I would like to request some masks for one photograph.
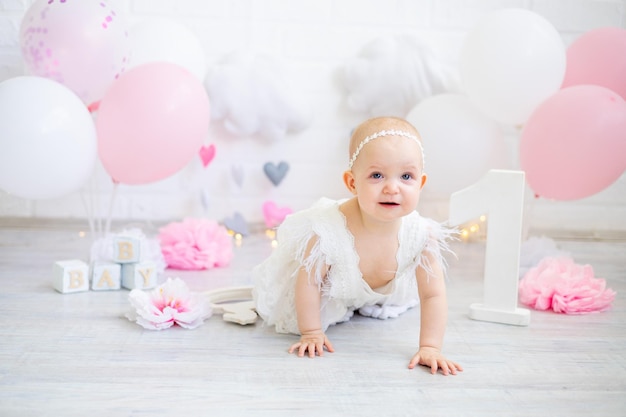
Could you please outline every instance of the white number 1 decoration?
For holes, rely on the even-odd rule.
[[[488,223],[486,244],[484,282],[484,302],[470,305],[470,318],[477,320],[524,326],[530,323],[530,310],[517,307],[519,263],[522,227],[525,179],[523,171],[491,170],[476,183],[451,195],[449,221],[454,226],[486,214]]]

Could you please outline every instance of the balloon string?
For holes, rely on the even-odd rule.
[[[113,191],[111,197],[109,208],[106,225],[105,236],[109,234],[110,232],[112,213],[117,193],[118,185],[119,187],[119,182],[115,181],[114,180],[114,184]]]
[[[87,216],[87,219],[92,238],[94,241],[97,239],[96,220],[96,212],[95,195],[97,191],[95,189],[96,180],[95,176],[95,172],[93,172],[90,178],[89,184],[85,187],[80,190],[80,194],[81,200]]]
[[[97,221],[97,230],[98,238],[102,238],[103,236],[102,216],[101,199],[100,191],[98,185],[98,181],[94,181],[94,185],[95,191],[93,195],[93,204],[96,209],[95,214]]]
[[[97,186],[97,181],[94,172],[91,178],[91,183],[90,192],[89,196],[91,201],[90,202],[91,209],[90,213],[91,217],[91,223],[93,223],[94,232],[93,233],[92,238],[94,242],[100,237],[98,236],[99,230],[96,226],[96,220],[98,219],[99,207],[98,209],[97,198],[98,193]]]
[[[522,237],[523,242],[528,239],[529,231],[531,226],[531,222],[533,215],[536,200],[538,196],[534,195],[533,198],[525,198],[526,203],[525,205],[523,226]]]
[[[81,190],[80,194],[82,203],[87,215],[87,218],[92,238],[95,234],[94,226],[93,213],[93,209],[87,201],[85,197],[84,190]]]

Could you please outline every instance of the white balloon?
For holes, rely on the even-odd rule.
[[[30,199],[41,199],[61,197],[77,190],[85,184],[92,174],[97,160],[97,143],[95,126],[91,115],[79,97],[63,85],[45,78],[30,76],[23,76],[6,80],[0,84],[0,188],[19,197]]]
[[[416,106],[407,116],[407,120],[415,126],[420,133],[424,147],[425,161],[425,171],[428,177],[424,191],[436,195],[446,195],[464,188],[478,181],[489,169],[506,168],[507,162],[506,147],[500,127],[495,121],[484,114],[464,95],[447,93],[429,97]]]
[[[131,28],[129,36],[131,47],[130,67],[132,68],[146,63],[163,61],[180,65],[194,74],[200,81],[204,81],[207,68],[205,52],[200,41],[188,28],[174,20],[165,18],[150,18],[141,21]]]
[[[469,98],[490,117],[502,123],[521,124],[525,122],[538,104],[560,89],[565,74],[566,58],[566,49],[558,32],[549,21],[538,14],[525,9],[504,9],[490,13],[481,19],[465,39],[462,49],[460,64],[460,70],[463,87]]]

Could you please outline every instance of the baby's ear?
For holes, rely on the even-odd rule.
[[[348,170],[343,173],[343,179],[344,183],[348,189],[352,194],[356,194],[355,180],[353,174],[351,170]]]
[[[421,178],[421,182],[420,189],[424,189],[423,188],[427,180],[427,176],[426,174],[422,174]]]

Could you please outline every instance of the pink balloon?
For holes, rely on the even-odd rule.
[[[562,89],[539,105],[531,115],[522,132],[520,143],[520,160],[522,169],[526,172],[526,181],[538,196],[560,200],[573,200],[590,196],[606,188],[619,178],[626,168],[626,102],[616,93],[604,87],[592,85],[581,85]]]
[[[575,40],[567,49],[567,58],[566,71],[562,87],[566,87],[575,85],[590,84],[604,86],[614,91],[626,100],[626,30],[618,27],[607,27],[597,29],[587,32]]]
[[[175,64],[163,62],[153,62],[136,67],[121,75],[108,90],[100,104],[96,121],[98,140],[98,152],[104,167],[114,181],[129,184],[141,184],[161,180],[177,172],[196,156],[208,132],[210,114],[208,97],[201,82],[189,71]]]
[[[21,23],[20,34],[21,51],[27,70],[34,75],[54,80],[64,85],[75,93],[87,104],[100,100],[109,86],[128,66],[131,45],[128,39],[128,26],[122,14],[107,0],[85,0],[75,1],[53,0],[36,0],[26,13]]]

